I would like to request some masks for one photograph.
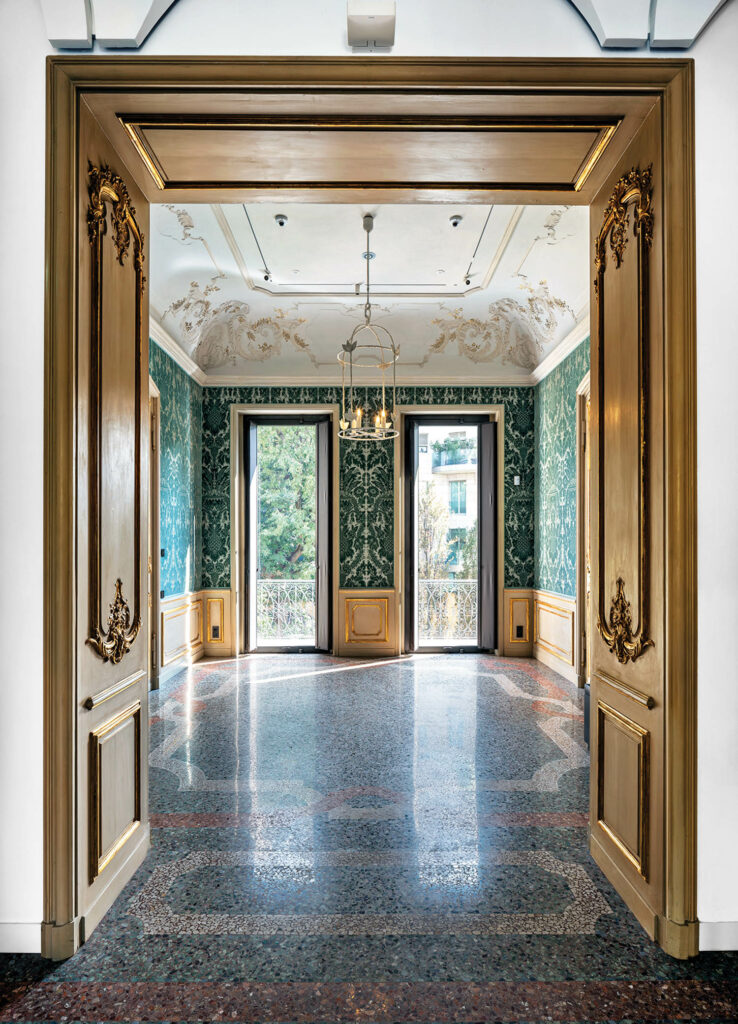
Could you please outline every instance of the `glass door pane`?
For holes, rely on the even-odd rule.
[[[317,441],[315,424],[260,424],[256,425],[256,499],[255,503],[256,609],[256,647],[314,647],[316,642],[317,507],[316,501]]]
[[[475,424],[451,424],[447,425],[423,425],[416,433],[415,567],[417,623],[417,642],[419,647],[478,646],[478,428]]]

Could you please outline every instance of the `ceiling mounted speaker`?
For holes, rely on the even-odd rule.
[[[395,0],[348,0],[347,15],[348,41],[349,45],[359,47],[374,46],[389,47],[394,45],[395,33],[396,9]]]

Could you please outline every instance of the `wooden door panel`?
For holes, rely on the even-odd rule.
[[[142,859],[148,846],[147,801],[148,602],[146,594],[148,451],[148,306],[144,268],[149,206],[135,186],[123,163],[83,104],[80,111],[80,153],[77,200],[78,306],[77,342],[78,366],[77,391],[78,516],[77,521],[77,764],[79,807],[77,818],[78,914],[83,938],[93,929]]]
[[[141,789],[141,703],[137,700],[132,705],[114,714],[90,733],[90,807],[89,876],[91,884],[100,875],[141,825],[142,794]]]
[[[599,700],[597,707],[598,786],[597,801],[597,824],[615,845],[643,876],[647,877],[648,868],[650,749],[650,733],[631,718]]]
[[[591,448],[592,640],[592,710],[591,849],[597,861],[654,938],[664,909],[664,631],[663,380],[663,230],[662,226],[661,109],[656,106],[591,208],[593,275],[592,311]]]

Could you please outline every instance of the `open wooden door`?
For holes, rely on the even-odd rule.
[[[669,784],[670,765],[678,740],[667,717],[669,597],[667,583],[670,570],[668,549],[669,505],[679,504],[682,481],[668,478],[665,384],[669,290],[665,286],[668,203],[665,199],[662,147],[662,104],[657,104],[591,206],[593,278],[592,311],[591,422],[592,665],[590,842],[592,854],[651,937],[677,957],[695,952],[696,929],[689,917],[683,876],[676,885],[675,877],[689,860],[691,821],[685,820],[680,838],[673,837],[680,810]]]
[[[79,111],[79,157],[76,162],[75,219],[69,218],[69,252],[76,252],[74,346],[76,361],[67,381],[69,401],[73,404],[76,515],[69,515],[76,540],[69,581],[74,625],[74,714],[67,723],[76,762],[69,765],[69,753],[59,767],[70,776],[70,806],[54,806],[54,814],[68,813],[65,841],[58,849],[60,884],[66,871],[66,887],[55,907],[63,906],[66,919],[47,920],[44,930],[44,953],[56,957],[68,956],[90,934],[145,856],[149,842],[147,815],[147,745],[148,642],[147,557],[149,463],[148,306],[145,275],[149,204],[135,186],[130,173],[82,102]]]
[[[148,361],[148,303],[145,276],[145,241],[148,236],[148,204],[94,120],[81,112],[78,194],[78,446],[78,730],[78,874],[81,941],[92,931],[145,855],[149,842],[147,818],[148,695],[147,500],[149,472]]]

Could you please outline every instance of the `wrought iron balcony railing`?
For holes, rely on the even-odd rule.
[[[478,626],[478,585],[476,580],[453,579],[418,580],[418,623],[420,643],[476,643]],[[260,579],[257,583],[257,621],[258,641],[260,645],[312,645],[315,641],[315,580],[292,580]]]
[[[418,580],[418,629],[420,642],[459,643],[476,644],[478,633],[478,585],[476,580],[462,579]]]
[[[258,579],[257,584],[257,630],[259,645],[305,644],[315,644],[315,580]]]

